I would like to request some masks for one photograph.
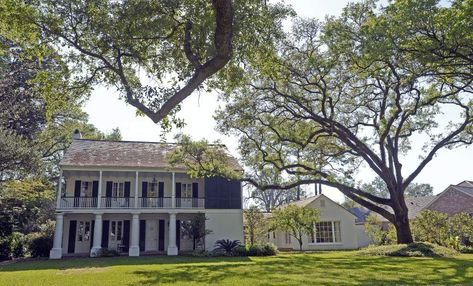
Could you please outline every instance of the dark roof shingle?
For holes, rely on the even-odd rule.
[[[180,145],[173,143],[145,142],[135,141],[110,141],[79,139],[75,139],[66,151],[64,156],[60,163],[61,167],[110,167],[149,168],[164,169],[168,168],[181,169],[185,169],[184,165],[170,166],[166,159],[166,155],[175,150]],[[230,167],[240,171],[241,168],[237,161],[228,151],[224,145],[211,145],[222,150],[227,157]]]

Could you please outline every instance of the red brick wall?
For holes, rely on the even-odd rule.
[[[454,214],[462,212],[473,213],[473,197],[459,191],[450,189],[448,190],[440,197],[427,208],[429,209],[446,213],[450,216],[454,215]]]

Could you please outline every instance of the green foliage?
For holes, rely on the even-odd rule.
[[[433,195],[433,188],[430,184],[418,183],[410,183],[404,191],[404,195],[410,197],[420,197],[429,196]],[[389,192],[384,181],[377,176],[371,183],[361,185],[361,189],[367,192],[378,196],[384,198],[389,198]]]
[[[241,245],[235,248],[234,248],[232,252],[233,256],[272,256],[277,254],[278,252],[277,248],[274,244],[270,244],[266,243],[265,244],[245,245]]]
[[[53,245],[53,238],[52,238],[48,236],[40,234],[42,233],[37,233],[35,234],[31,234],[29,235],[30,239],[28,247],[29,249],[30,255],[33,257],[48,257]]]
[[[302,249],[303,240],[302,242],[303,235],[309,235],[313,233],[315,223],[319,221],[319,211],[313,208],[307,206],[305,207],[301,207],[294,204],[291,204],[274,210],[272,214],[272,224],[271,228],[277,230],[288,232],[292,236],[299,242],[300,250]]]
[[[383,244],[387,241],[386,240],[387,233],[382,229],[381,222],[375,215],[370,214],[367,218],[365,225],[364,223],[364,228],[366,233],[370,239],[372,244],[379,245]]]
[[[27,249],[27,239],[25,235],[19,232],[13,232],[10,237],[10,248],[11,256],[15,258],[17,258],[25,256]]]
[[[113,249],[103,248],[101,248],[97,253],[97,257],[115,257],[120,255],[118,251]]]
[[[257,244],[265,239],[265,235],[267,234],[268,230],[267,219],[265,219],[263,214],[256,206],[252,206],[243,212],[243,216],[245,235],[245,240],[246,244],[251,245]]]
[[[359,251],[358,255],[379,256],[394,256],[417,257],[448,257],[458,255],[458,252],[452,249],[441,246],[435,244],[427,243],[413,243],[408,245],[404,244],[389,245],[375,246],[370,246]]]
[[[212,233],[213,231],[205,228],[206,223],[205,223],[207,219],[204,213],[197,213],[191,220],[187,221],[181,221],[182,234],[186,235],[193,240],[193,250],[196,250],[197,245],[200,244],[202,249],[205,249],[205,236]]]
[[[444,245],[449,237],[448,215],[444,213],[439,212],[430,210],[422,210],[412,222],[412,230],[414,237],[417,241],[423,241],[428,242],[435,243],[439,245]]]
[[[222,240],[217,240],[215,243],[215,250],[218,251],[223,251],[225,254],[230,255],[231,255],[233,250],[237,247],[241,245],[241,242],[238,240],[220,239]]]

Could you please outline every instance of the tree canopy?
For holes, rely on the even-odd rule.
[[[284,183],[265,186],[254,177],[239,178],[251,182],[262,189],[288,189],[302,184],[319,183],[336,188],[349,198],[387,218],[396,227],[398,243],[412,243],[404,194],[413,181],[441,149],[470,145],[473,141],[472,56],[473,38],[473,19],[467,15],[473,6],[473,1],[454,1],[450,7],[442,7],[435,1],[397,1],[382,9],[377,9],[375,3],[370,1],[348,5],[340,17],[332,17],[321,23],[310,19],[302,19],[295,22],[291,31],[277,46],[274,52],[250,66],[246,66],[246,84],[239,86],[224,96],[228,104],[216,115],[220,132],[238,136],[243,162],[261,168],[268,166],[281,172]],[[362,190],[355,174],[361,165],[370,169],[384,184],[389,193],[387,198]],[[408,169],[403,166],[405,156],[413,153],[419,156],[418,164]],[[420,149],[412,145],[412,141],[424,143]]]

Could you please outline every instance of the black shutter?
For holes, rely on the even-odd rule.
[[[111,200],[112,194],[113,182],[111,181],[107,181],[106,184],[106,207],[111,207]]]
[[[158,207],[163,207],[164,190],[164,182],[159,182],[158,185]]]
[[[142,205],[143,207],[147,207],[147,196],[148,182],[142,182]]]
[[[193,208],[198,207],[198,183],[192,183],[192,206],[195,207]]]
[[[77,221],[75,220],[71,220],[69,225],[69,229],[68,246],[68,253],[74,253],[75,251],[76,234],[77,226]]]
[[[176,183],[175,186],[175,193],[176,203],[176,207],[181,207],[181,183]]]
[[[159,236],[158,246],[158,250],[160,251],[164,251],[165,233],[165,221],[163,220],[159,220],[159,231],[158,238]]]
[[[140,220],[139,235],[139,247],[140,251],[145,251],[145,247],[146,229],[146,220]]]
[[[176,220],[176,244],[179,251],[180,247],[180,240],[181,236],[180,232],[181,228],[180,220]]]
[[[163,198],[164,196],[164,182],[159,182],[158,185],[158,196],[159,198]]]
[[[80,196],[81,188],[81,182],[80,180],[76,180],[75,182],[74,195],[74,207],[78,207],[79,205]]]
[[[90,244],[90,248],[92,248],[93,244],[94,236],[95,220],[92,220],[91,223],[91,231]]]
[[[93,202],[93,206],[95,207],[97,206],[98,192],[99,181],[93,181],[92,192],[92,197],[96,199]]]
[[[108,248],[109,232],[109,222],[108,220],[104,220],[102,226],[102,245],[101,243],[102,248]]]
[[[127,250],[129,248],[130,230],[130,220],[124,220],[123,231],[123,237],[122,244],[126,246]]]
[[[129,207],[130,189],[131,183],[128,181],[127,180],[124,184],[124,194],[126,207]]]

